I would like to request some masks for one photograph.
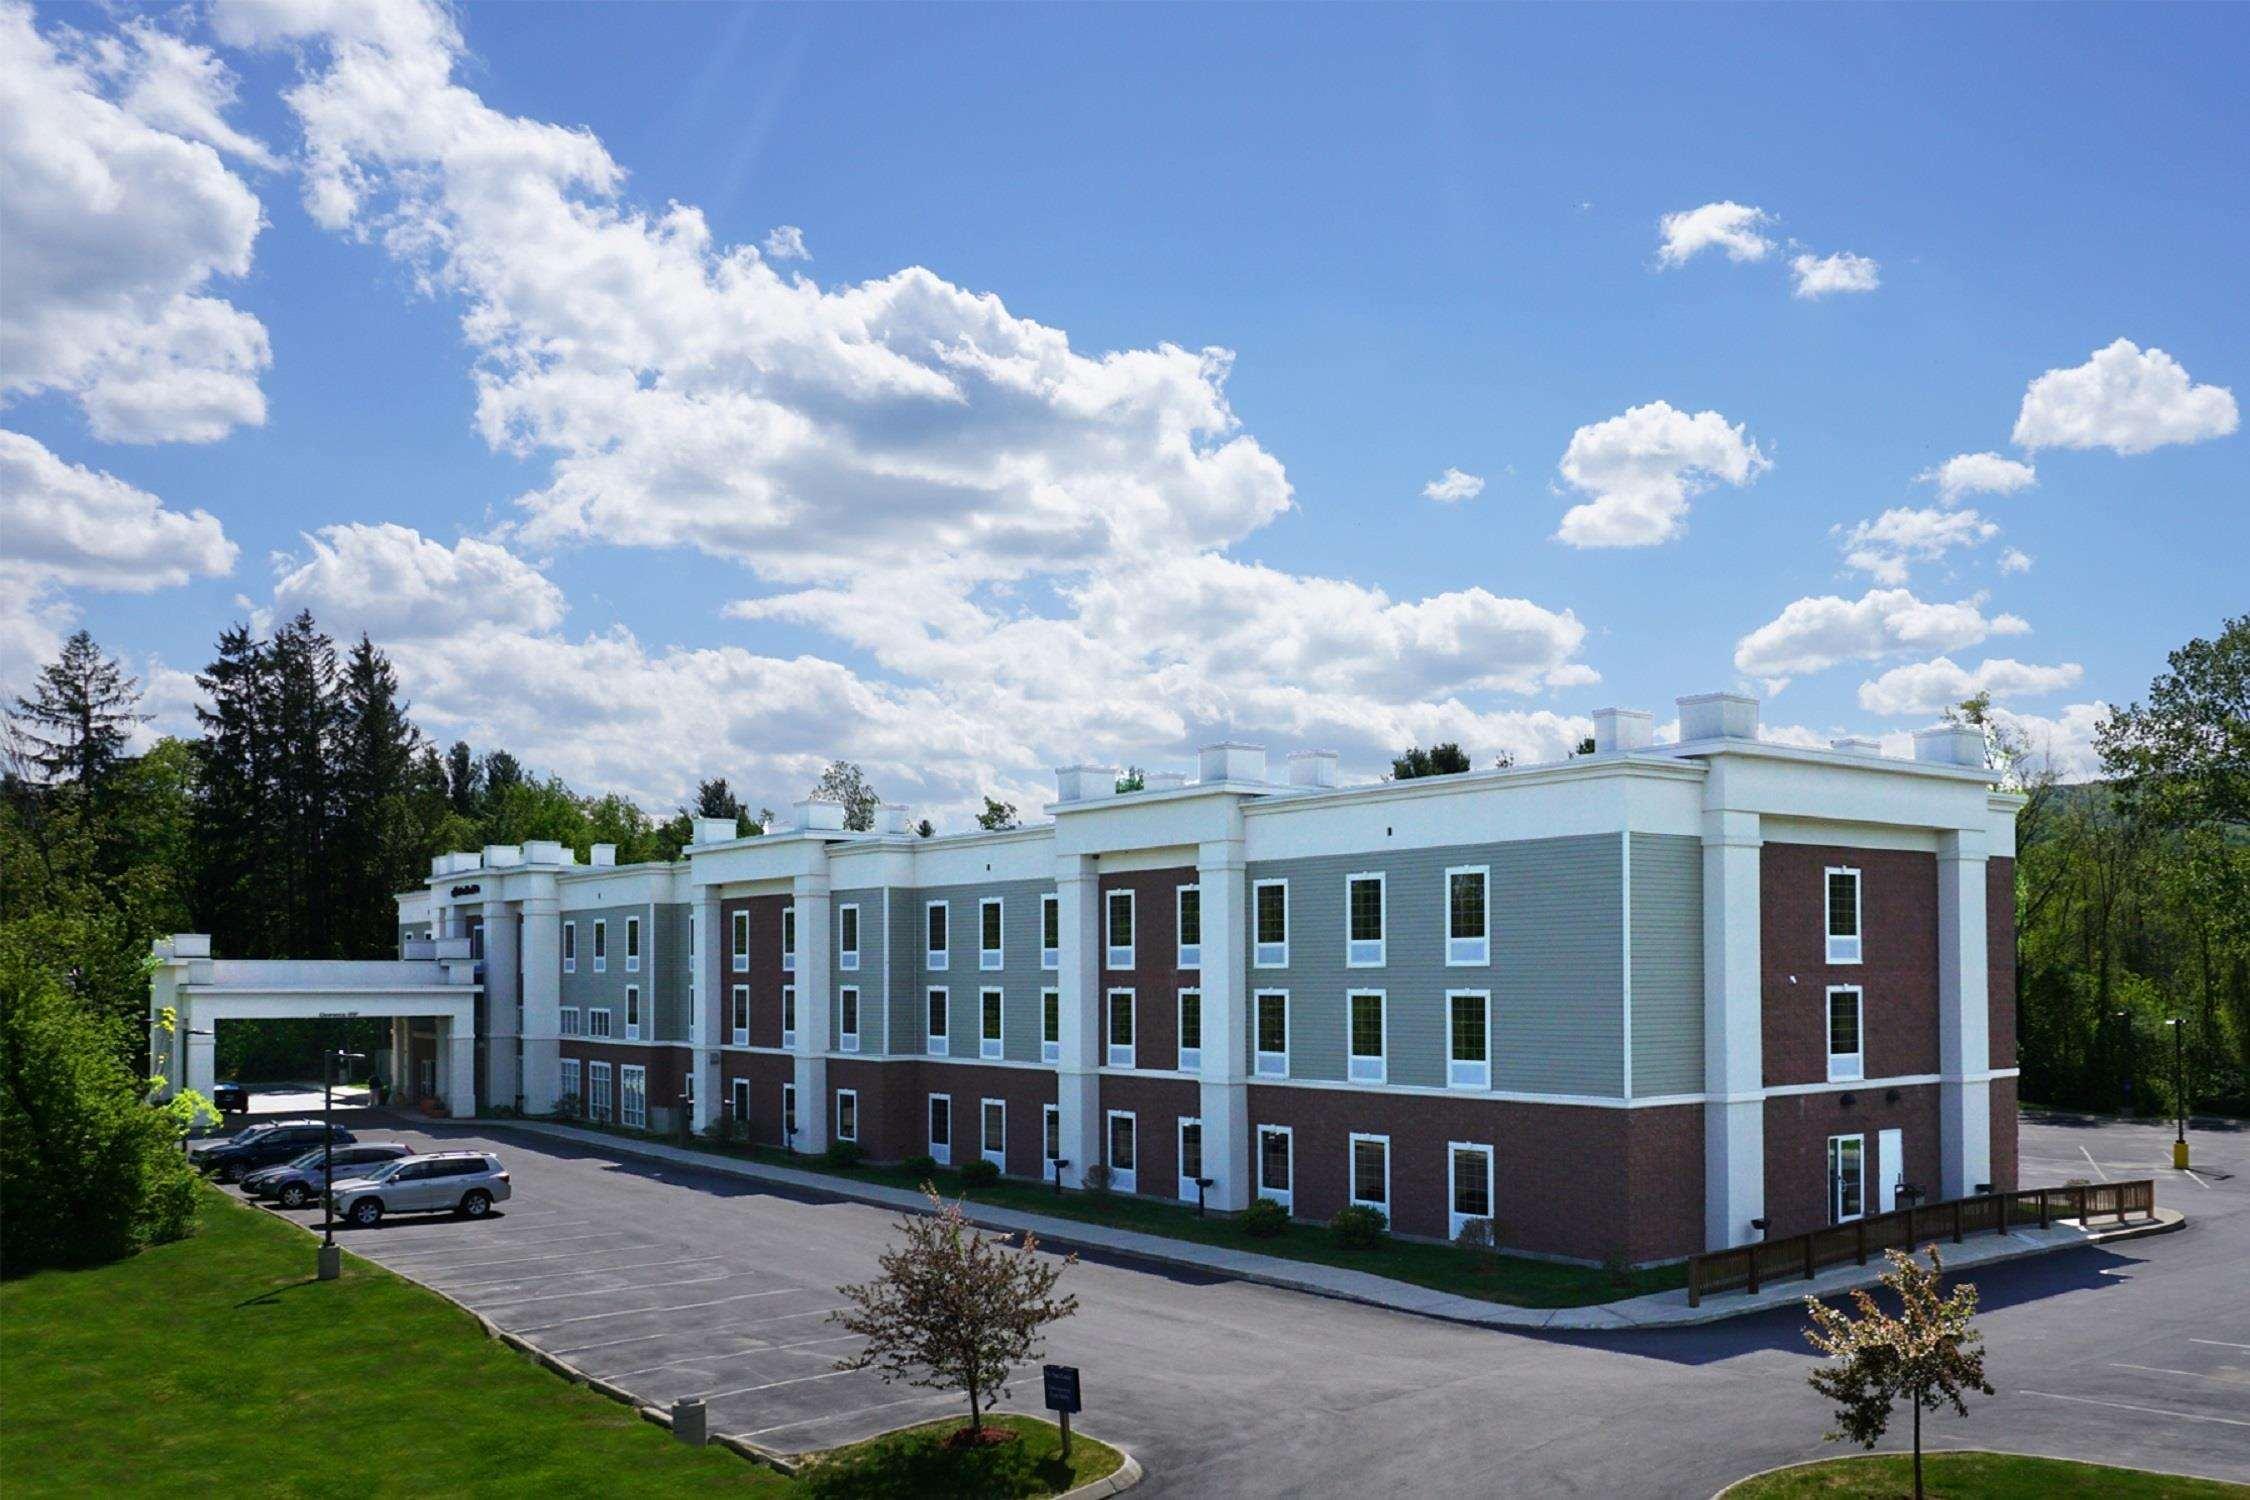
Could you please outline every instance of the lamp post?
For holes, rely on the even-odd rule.
[[[2176,1136],[2172,1152],[2174,1169],[2185,1170],[2189,1167],[2190,1151],[2185,1136],[2187,1109],[2184,1061],[2184,1042],[2185,1022],[2180,1016],[2167,1019],[2166,1025],[2172,1029],[2175,1041],[2175,1096]]]
[[[2122,1112],[2129,1117],[2133,1112],[2133,1049],[2135,1040],[2129,1012],[2117,1009],[2112,1015],[2119,1024],[2121,1035],[2120,1059],[2121,1063]]]
[[[324,1055],[322,1200],[323,1210],[323,1240],[318,1252],[317,1280],[334,1280],[340,1275],[340,1251],[333,1241],[333,1144],[332,1097],[337,1063],[352,1060],[366,1060],[365,1054],[336,1049]]]

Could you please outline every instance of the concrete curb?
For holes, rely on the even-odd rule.
[[[1060,1495],[1054,1500],[1095,1500],[1100,1497],[1123,1492],[1137,1485],[1145,1476],[1142,1467],[1130,1453],[1118,1447],[1122,1460],[1118,1469],[1100,1479],[1092,1481]]]

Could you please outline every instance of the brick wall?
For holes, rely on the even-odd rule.
[[[794,1058],[782,1053],[722,1053],[720,1062],[721,1096],[713,1105],[714,1120],[732,1096],[733,1081],[739,1078],[750,1082],[750,1108],[746,1123],[750,1140],[777,1147],[784,1143],[781,1125],[781,1086],[795,1082]],[[799,1112],[801,1129],[807,1106],[801,1103]]]
[[[1869,1079],[1938,1072],[1936,860],[1932,854],[1909,851],[1767,843],[1761,853],[1763,1076],[1768,1087],[1826,1080],[1828,986],[1855,985],[1863,989],[1864,1071]],[[1831,966],[1826,959],[1825,869],[1839,864],[1861,870],[1862,963]]]
[[[1108,1022],[1107,993],[1112,988],[1131,987],[1135,992],[1135,1064],[1137,1068],[1167,1070],[1178,1067],[1178,990],[1198,985],[1200,971],[1178,968],[1177,889],[1197,882],[1194,867],[1183,867],[1105,874],[1100,878],[1103,1001],[1102,1020],[1105,1048]],[[1120,970],[1106,968],[1108,892],[1121,889],[1134,892],[1135,922],[1133,968]]]
[[[1990,1066],[1998,1069],[2016,1066],[2017,1029],[2014,859],[1998,857],[1988,860],[1987,899],[1987,926]]]
[[[1136,1195],[1178,1200],[1178,1119],[1200,1117],[1200,1085],[1190,1080],[1103,1075],[1099,1081],[1103,1159],[1107,1162],[1107,1112],[1115,1109],[1134,1113],[1137,1138]]]
[[[1856,1134],[1865,1136],[1868,1212],[1874,1212],[1879,1202],[1877,1189],[1879,1132],[1886,1128],[1902,1129],[1907,1181],[1923,1190],[1925,1203],[1940,1197],[1939,1089],[1934,1084],[1894,1089],[1880,1087],[1768,1098],[1765,1105],[1765,1197],[1769,1240],[1824,1227],[1829,1222],[1828,1143],[1830,1136]]]
[[[776,894],[722,901],[716,950],[717,1007],[713,1022],[722,1041],[731,1038],[731,998],[734,985],[749,985],[749,1045],[775,1047],[781,1046],[781,989],[795,979],[781,969],[782,911],[793,903],[790,896]],[[750,968],[746,973],[733,969],[733,925],[736,912],[748,912]]]
[[[1686,1105],[1626,1111],[1626,1181],[1627,1205],[1625,1254],[1636,1263],[1680,1257],[1702,1251],[1705,1184],[1704,1125],[1702,1105]]]
[[[1995,1193],[2018,1190],[2020,1179],[2018,1162],[2019,1130],[2017,1078],[1995,1078],[1990,1085],[1990,1144],[1992,1183]]]

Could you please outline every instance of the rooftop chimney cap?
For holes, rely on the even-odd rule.
[[[1987,765],[1985,736],[1981,727],[1967,724],[1942,724],[1916,732],[1913,737],[1914,759],[1920,762],[1983,768]]]
[[[617,846],[613,843],[598,843],[590,846],[589,855],[589,864],[596,867],[615,866]]]
[[[1201,747],[1199,751],[1199,780],[1208,783],[1226,781],[1260,783],[1265,782],[1267,757],[1265,748],[1261,745],[1232,741],[1223,741]]]
[[[911,805],[885,802],[878,805],[875,813],[874,830],[881,834],[905,834],[911,831]]]
[[[1724,738],[1753,740],[1757,738],[1759,718],[1759,699],[1731,692],[1719,692],[1679,697],[1677,701],[1681,742]]]
[[[841,801],[817,795],[812,795],[799,800],[793,805],[797,815],[797,827],[807,831],[842,831],[845,825],[846,809]]]
[[[1307,749],[1292,752],[1285,758],[1289,785],[1326,788],[1336,786],[1340,757],[1337,751],[1325,749]]]
[[[1120,768],[1112,765],[1079,764],[1055,769],[1058,785],[1058,800],[1068,802],[1114,795],[1116,782],[1121,774]]]
[[[1596,710],[1593,716],[1596,753],[1637,750],[1649,747],[1653,742],[1653,715],[1647,711],[1612,707]]]
[[[738,836],[736,819],[727,817],[695,817],[691,823],[691,845],[703,845],[721,843],[733,840]]]
[[[1177,771],[1147,771],[1143,773],[1143,790],[1152,791],[1173,790],[1186,786],[1187,780],[1185,773]]]

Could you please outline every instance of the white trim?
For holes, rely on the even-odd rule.
[[[931,971],[942,971],[950,967],[950,950],[951,926],[949,904],[946,900],[933,900],[925,902],[924,937],[925,969]],[[932,912],[943,912],[945,946],[941,948],[931,948],[930,916]]]
[[[1358,871],[1345,875],[1344,918],[1344,960],[1346,968],[1376,968],[1385,966],[1387,958],[1388,907],[1387,898],[1387,873],[1383,871]],[[1353,911],[1352,898],[1354,887],[1362,881],[1374,881],[1378,892],[1378,920],[1379,936],[1373,939],[1356,939],[1353,935]]]
[[[1251,1037],[1254,1062],[1254,1077],[1262,1079],[1283,1079],[1289,1076],[1289,990],[1276,988],[1254,990],[1251,999]],[[1267,997],[1279,998],[1281,1009],[1283,1047],[1278,1053],[1263,1049],[1262,1006]]]
[[[639,1041],[643,1030],[641,1016],[643,1000],[641,985],[629,984],[624,987],[624,1010],[625,1016],[624,1039],[628,1041]]]
[[[1293,1126],[1260,1123],[1253,1133],[1252,1179],[1256,1197],[1273,1199],[1285,1209],[1293,1212],[1294,1158]],[[1265,1181],[1265,1144],[1269,1135],[1279,1135],[1287,1142],[1288,1186],[1278,1189],[1270,1188]]]
[[[1138,934],[1136,892],[1130,887],[1113,887],[1103,889],[1101,915],[1106,970],[1129,970],[1133,968]],[[1125,900],[1129,941],[1123,944],[1115,943],[1114,914],[1117,900],[1121,897]]]
[[[1176,1116],[1175,1141],[1175,1159],[1178,1195],[1181,1201],[1191,1203],[1198,1201],[1197,1177],[1205,1175],[1203,1170],[1191,1175],[1186,1169],[1186,1132],[1192,1126],[1197,1132],[1197,1149],[1199,1169],[1208,1165],[1200,1160],[1203,1154],[1202,1121],[1200,1117]]]
[[[597,919],[592,922],[592,973],[606,973],[607,963],[606,919]]]
[[[747,909],[737,909],[731,913],[730,931],[731,972],[746,973],[749,969],[749,914]]]
[[[932,1092],[926,1096],[925,1119],[926,1152],[941,1165],[951,1165],[952,1118],[951,1113],[952,1098],[949,1093]],[[946,1138],[943,1142],[938,1141],[934,1133],[935,1122],[942,1112],[945,1124]],[[936,1108],[942,1101],[943,1111]]]
[[[613,1025],[614,1017],[611,1007],[588,1007],[586,1011],[587,1030],[585,1034],[589,1037],[607,1039],[614,1036]]]
[[[731,1111],[736,1126],[747,1131],[751,1109],[751,1079],[746,1075],[737,1075],[727,1080],[728,1087],[724,1102]]]
[[[622,1064],[618,1073],[618,1123],[629,1128],[648,1129],[647,1069],[643,1064]]]
[[[979,992],[979,1058],[990,1060],[1002,1058],[1004,1054],[1005,1028],[1005,992],[1003,986],[982,986]],[[997,1022],[998,1033],[987,1035],[987,1019]],[[988,1017],[987,1001],[996,1001]]]
[[[797,1091],[794,1082],[783,1082],[782,1087],[782,1108],[779,1122],[785,1146],[793,1146],[794,1135],[801,1132],[796,1128],[797,1114]]]
[[[1826,987],[1821,1017],[1827,1080],[1832,1083],[1859,1083],[1864,1080],[1866,1039],[1863,988],[1858,985],[1831,985]],[[1854,1037],[1857,1049],[1847,1054],[1834,1051],[1834,1013],[1836,996],[1849,993],[1855,1000]]]
[[[1058,1104],[1044,1103],[1042,1107],[1042,1137],[1041,1148],[1042,1176],[1049,1172],[1060,1151],[1060,1108]]]
[[[1620,904],[1621,1074],[1621,1094],[1629,1100],[1633,1094],[1633,978],[1632,935],[1633,931],[1631,829],[1620,829]]]
[[[584,1035],[582,1014],[579,1006],[558,1006],[557,1017],[557,1033],[559,1037],[576,1037]]]
[[[1178,989],[1176,993],[1176,1050],[1178,1070],[1184,1073],[1199,1074],[1201,1069],[1201,1040],[1203,1032],[1202,993],[1200,987],[1191,986]],[[1191,1048],[1186,1041],[1186,1021],[1191,1010],[1189,997],[1193,997],[1192,1010],[1196,1021],[1197,1043]]]
[[[1441,884],[1441,930],[1447,967],[1482,967],[1490,964],[1491,914],[1491,879],[1489,865],[1465,865],[1446,868]],[[1483,936],[1479,938],[1461,938],[1454,935],[1452,928],[1453,911],[1451,895],[1455,876],[1477,875],[1480,881]]]
[[[1391,1181],[1391,1140],[1388,1134],[1352,1132],[1347,1137],[1347,1200],[1351,1205],[1375,1208],[1388,1216],[1392,1213],[1389,1192]],[[1357,1148],[1361,1142],[1371,1142],[1381,1145],[1383,1160],[1383,1199],[1366,1199],[1359,1196],[1357,1174]]]
[[[558,1058],[558,1097],[571,1097],[576,1099],[581,1111],[585,1108],[583,1065],[580,1059],[573,1057]]]
[[[1448,1091],[1490,1091],[1492,1075],[1493,1032],[1490,991],[1485,989],[1450,989],[1445,992],[1446,1004],[1444,1022]],[[1481,1063],[1458,1060],[1453,1055],[1453,1022],[1454,1002],[1458,999],[1474,999],[1480,1001],[1483,1014],[1483,1043],[1484,1057]]]
[[[587,1093],[585,1104],[588,1120],[608,1123],[614,1117],[613,1066],[608,1060],[590,1060],[587,1065]]]
[[[977,1145],[981,1159],[990,1162],[1002,1171],[1006,1172],[1006,1102],[1004,1098],[982,1097],[980,1102]],[[996,1151],[989,1146],[988,1111],[995,1107],[1000,1110],[1000,1146]]]
[[[923,1017],[925,1036],[925,1055],[950,1056],[950,995],[948,986],[925,986]],[[939,1002],[934,1015],[946,1022],[942,1030],[931,1027],[933,1013],[930,1007],[933,997]]]
[[[1192,882],[1175,887],[1175,937],[1177,952],[1176,967],[1183,969],[1200,969],[1202,965],[1201,944],[1202,916],[1200,906],[1201,884]],[[1197,939],[1192,945],[1185,940],[1184,900],[1191,892],[1197,897]]]
[[[834,1138],[839,1141],[857,1141],[858,1111],[858,1091],[853,1088],[837,1088],[834,1092],[833,1116]],[[845,1102],[848,1098],[851,1105],[849,1130],[845,1129]]]
[[[838,1048],[845,1053],[857,1053],[860,1049],[860,1022],[861,995],[859,986],[839,986],[838,997]]]
[[[1387,1078],[1388,1032],[1389,1014],[1386,991],[1378,989],[1356,988],[1346,990],[1345,1014],[1347,1077],[1350,1081],[1367,1084],[1383,1084]],[[1356,1052],[1354,1002],[1361,998],[1372,998],[1377,1002],[1379,1027],[1379,1051],[1371,1057]]]
[[[1005,961],[1005,898],[995,896],[980,898],[978,910],[979,962],[980,970],[989,972],[1003,970]],[[996,946],[984,947],[985,914],[988,909],[999,913],[1000,941]]]
[[[1465,1223],[1472,1218],[1495,1219],[1497,1215],[1496,1189],[1494,1179],[1495,1149],[1490,1143],[1448,1141],[1446,1149],[1445,1168],[1448,1208],[1448,1238],[1458,1238]],[[1457,1191],[1458,1183],[1455,1171],[1456,1155],[1464,1152],[1481,1154],[1484,1162],[1486,1213],[1481,1215],[1465,1214],[1460,1211]]]
[[[1864,875],[1861,868],[1853,866],[1831,866],[1825,868],[1820,892],[1827,962],[1832,965],[1856,965],[1862,962],[1864,935]],[[1852,876],[1853,910],[1853,934],[1840,936],[1833,932],[1830,904],[1830,884],[1836,875]]]
[[[1269,878],[1252,881],[1250,935],[1254,968],[1265,969],[1287,968],[1289,961],[1289,881],[1285,878]],[[1270,887],[1281,890],[1281,939],[1277,942],[1266,942],[1260,937],[1259,928],[1261,903],[1259,893]]]
[[[1043,1064],[1053,1064],[1060,1061],[1060,1006],[1059,989],[1055,987],[1046,987],[1041,990],[1040,1011],[1041,1041],[1041,1060]],[[1053,1003],[1055,1019],[1055,1037],[1049,1038],[1047,1034],[1047,1021],[1050,999]]]
[[[781,969],[785,973],[794,973],[797,967],[796,928],[796,908],[792,902],[782,909]]]
[[[1866,1197],[1867,1155],[1865,1132],[1831,1134],[1827,1139],[1828,1206],[1831,1224],[1849,1223],[1864,1218],[1867,1212]],[[1846,1183],[1840,1171],[1841,1144],[1848,1141],[1858,1144],[1858,1160],[1857,1209],[1849,1214],[1842,1211],[1842,1194]]]
[[[1110,1186],[1112,1190],[1125,1193],[1137,1192],[1138,1148],[1137,1117],[1135,1111],[1111,1109],[1105,1111],[1101,1161],[1110,1168]],[[1129,1122],[1134,1162],[1132,1168],[1118,1169],[1111,1158],[1115,1141],[1115,1124],[1121,1118]]]
[[[625,920],[625,973],[638,973],[641,969],[641,944],[642,928],[641,917],[629,915]]]
[[[562,923],[563,934],[562,947],[562,973],[567,974],[575,974],[577,967],[576,951],[577,943],[577,923],[574,919]]]
[[[1058,893],[1048,892],[1041,895],[1040,929],[1041,947],[1041,969],[1047,971],[1060,971],[1060,899]],[[1048,946],[1046,942],[1048,917],[1050,911],[1054,916],[1055,930],[1057,941],[1056,946]]]
[[[1105,1065],[1110,1069],[1130,1070],[1135,1068],[1137,1051],[1137,998],[1135,990],[1129,987],[1111,987],[1104,991],[1102,1021]],[[1123,1012],[1127,1019],[1128,1040],[1123,1045],[1116,1042],[1115,1018],[1118,1013],[1118,1000],[1124,1000]]]
[[[838,939],[838,968],[844,972],[857,972],[860,968],[861,915],[859,903],[845,903],[836,908]],[[851,946],[844,946],[845,924],[844,917],[849,914]]]
[[[749,1037],[749,986],[745,984],[732,984],[729,993],[729,1029],[733,1046],[747,1046]]]
[[[782,986],[781,995],[782,1049],[786,1051],[794,1051],[797,1045],[796,1008],[796,986],[792,984]]]

